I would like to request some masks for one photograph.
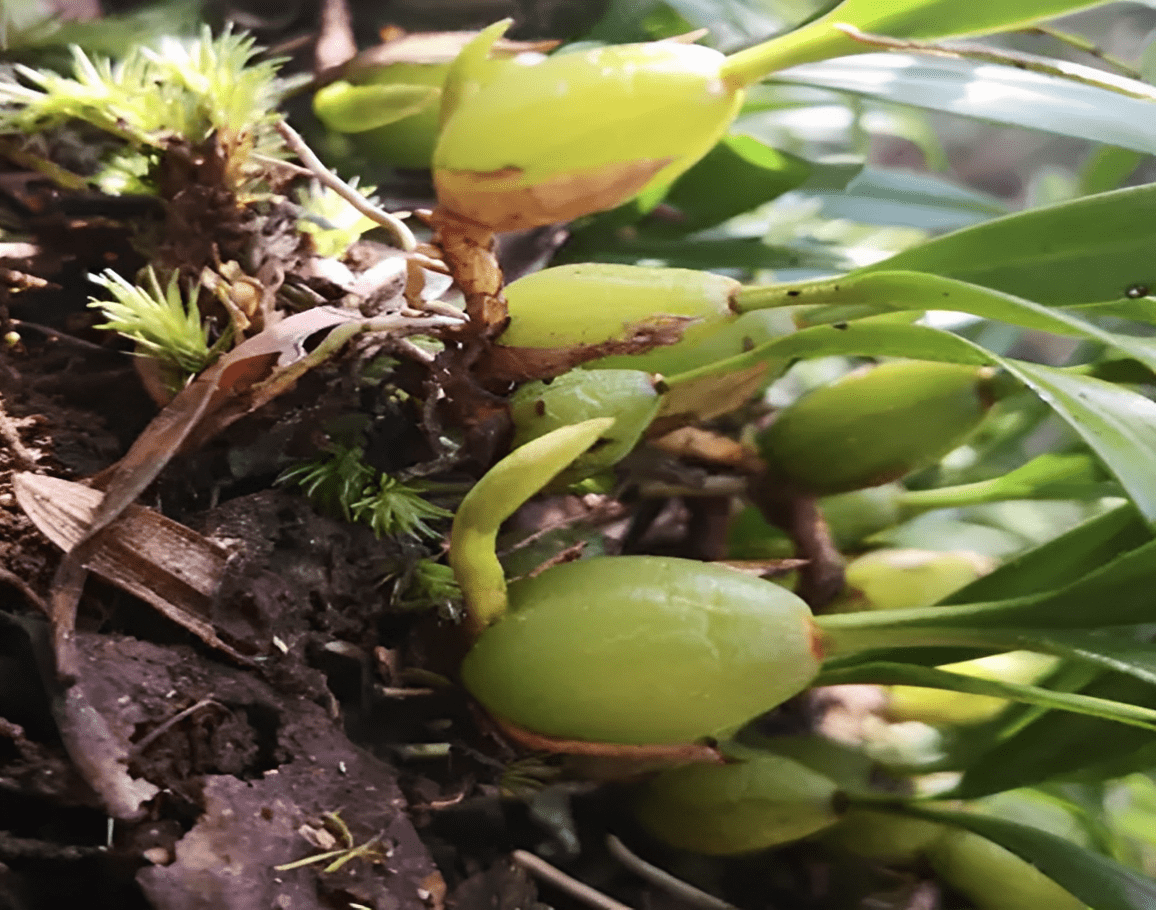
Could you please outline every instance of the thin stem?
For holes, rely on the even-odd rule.
[[[628,905],[622,904],[590,886],[570,876],[533,854],[521,849],[512,852],[511,859],[519,866],[537,878],[555,887],[576,900],[596,910],[633,910]]]
[[[417,240],[411,231],[400,219],[376,206],[326,167],[307,145],[302,137],[283,120],[277,123],[276,128],[289,147],[301,160],[319,181],[339,194],[361,213],[391,230],[400,249],[412,253],[417,247]]]
[[[821,629],[824,652],[827,659],[845,657],[865,652],[900,647],[959,647],[988,649],[994,651],[1014,650],[1021,646],[1020,635],[1016,630],[969,628],[964,626],[944,627],[929,625],[890,626],[886,625],[849,625],[838,621],[846,616],[865,616],[873,614],[832,614],[815,617],[815,623]],[[911,613],[916,611],[885,611]],[[951,608],[933,608],[940,611]]]
[[[856,52],[853,44],[849,45],[845,35],[832,26],[829,14],[801,28],[731,55],[721,64],[721,75],[729,86],[738,90],[752,85],[771,73],[799,65]]]
[[[679,901],[708,910],[739,910],[735,906],[676,877],[667,871],[644,860],[632,852],[614,834],[608,834],[606,840],[608,851],[618,862],[641,878],[676,897]]]
[[[452,526],[448,559],[462,591],[469,625],[474,633],[479,633],[502,616],[508,607],[506,582],[503,569],[496,555],[496,537],[501,524],[523,504],[594,443],[614,422],[612,418],[599,418],[560,428],[523,445],[492,467],[467,494],[458,509]]]

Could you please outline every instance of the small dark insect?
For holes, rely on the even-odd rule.
[[[1149,296],[1149,289],[1147,285],[1141,284],[1137,284],[1129,287],[1126,291],[1126,296],[1129,298],[1135,299]]]

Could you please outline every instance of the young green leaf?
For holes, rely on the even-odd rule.
[[[954,486],[907,491],[900,495],[899,502],[903,510],[925,510],[960,507],[1018,499],[1094,499],[1106,496],[1117,496],[1120,492],[1118,485],[1105,481],[1103,470],[1095,459],[1084,453],[1046,453],[1005,474],[988,480]]]
[[[573,425],[561,427],[522,445],[495,465],[473,486],[460,505],[453,522],[448,558],[462,591],[471,622],[480,630],[498,620],[506,611],[508,604],[505,574],[496,554],[496,537],[501,524],[567,466],[597,442],[614,424],[614,418],[595,418]]]

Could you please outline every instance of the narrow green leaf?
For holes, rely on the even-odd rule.
[[[1130,390],[1092,378],[1068,373],[1058,369],[1020,361],[1013,362],[1004,360],[1003,364],[1023,381],[1080,435],[1118,479],[1136,506],[1150,523],[1156,523],[1156,458],[1156,403]]]
[[[776,82],[837,90],[889,103],[903,104],[1022,128],[1038,130],[1150,154],[1156,152],[1156,137],[1144,127],[1153,114],[1153,99],[1136,97],[1060,76],[985,61],[891,52],[820,62],[797,67],[776,76]],[[1150,85],[1116,77],[1108,77],[1141,93],[1156,94]],[[1093,78],[1104,72],[1079,67],[1077,71]]]
[[[1106,669],[1134,678],[1150,685],[1156,685],[1156,646],[1122,636],[1078,629],[1034,628],[1030,629],[996,628],[984,625],[977,628],[942,628],[937,625],[902,624],[890,627],[882,634],[873,629],[855,630],[849,638],[841,634],[838,624],[820,620],[820,626],[828,635],[828,648],[836,654],[828,672],[852,671],[861,666],[875,666],[886,659],[872,650],[859,654],[839,655],[839,650],[849,642],[858,647],[877,641],[887,649],[921,645],[929,641],[934,647],[978,645],[1001,650],[1028,650],[1060,657],[1099,669]],[[922,667],[927,667],[927,661],[915,660]],[[1096,617],[1092,615],[1087,624],[1094,625]],[[950,613],[951,606],[942,608]]]
[[[1083,772],[1093,773],[1098,765],[1111,763],[1117,766],[1108,770],[1126,773],[1144,766],[1129,766],[1128,762],[1137,752],[1153,744],[1153,736],[1139,729],[1069,712],[1051,711],[1023,726],[1017,719],[1014,727],[996,731],[993,746],[967,762],[957,791],[962,798],[973,798]],[[1156,706],[1156,688],[1136,678],[1106,673],[1080,688],[1085,695],[1149,707]]]
[[[747,286],[738,292],[736,303],[740,311],[787,305],[815,305],[871,308],[882,311],[904,311],[932,309],[951,310],[1028,328],[1095,340],[1124,352],[1152,369],[1156,369],[1156,342],[1150,339],[1106,331],[1072,313],[1052,308],[1000,291],[956,279],[913,271],[882,271],[872,268],[840,276],[809,281]]]
[[[1156,882],[1103,855],[1091,851],[1065,839],[1029,826],[985,815],[949,811],[917,805],[908,805],[893,811],[970,831],[994,842],[1035,866],[1048,877],[1096,910],[1150,910],[1156,906]]]
[[[1156,183],[1087,197],[992,220],[918,245],[860,271],[921,271],[958,279],[1051,306],[1127,299],[1130,289],[1156,289],[1156,258],[1150,254],[1156,243],[1156,220],[1150,216],[1156,205]]]
[[[1087,521],[1051,540],[1005,562],[992,572],[976,580],[943,600],[944,604],[958,604],[1007,599],[1059,588],[1077,581],[1086,574],[1102,567],[1121,554],[1151,541],[1153,535],[1132,505],[1126,504]]]
[[[815,681],[816,685],[862,684],[889,685],[903,685],[946,690],[1007,699],[1077,713],[1156,731],[1156,710],[1075,693],[1058,692],[1039,687],[979,678],[936,668],[902,663],[868,662],[851,667],[824,671]]]
[[[951,630],[939,644],[984,646],[982,637],[998,629],[1025,635],[1024,630],[1089,629],[1140,624],[1153,621],[1152,592],[1156,587],[1156,540],[1123,554],[1063,588],[1002,600],[887,611],[825,615],[817,620],[826,634],[835,637],[834,650],[857,650],[922,639],[933,629]],[[995,646],[1016,647],[1010,640],[993,638],[985,639],[998,642]]]
[[[1092,0],[1012,0],[965,3],[953,0],[845,0],[827,14],[796,30],[732,56],[724,67],[724,75],[737,83],[752,83],[768,72],[816,60],[862,53],[871,49],[838,29],[837,25],[846,24],[865,32],[905,38],[934,38],[982,34],[1019,28],[1034,22],[1100,4]]]
[[[1100,497],[1121,495],[1118,485],[1105,481],[1103,470],[1095,459],[1084,453],[1046,453],[1003,475],[987,480],[954,486],[911,491],[901,494],[901,504],[904,510],[924,510],[960,507],[1019,499],[1071,499],[1092,500]]]

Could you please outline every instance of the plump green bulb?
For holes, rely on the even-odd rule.
[[[691,342],[707,335],[732,314],[731,300],[741,283],[725,276],[687,269],[645,267],[620,264],[585,263],[557,266],[526,275],[505,287],[511,321],[498,340],[504,347],[554,349],[627,340],[640,328],[676,327],[675,336]]]
[[[743,761],[725,765],[688,765],[660,773],[641,788],[633,807],[638,818],[651,833],[678,848],[704,854],[723,855],[757,851],[803,838],[838,822],[840,801],[836,785],[830,778],[792,759],[772,754],[760,754]]]
[[[526,729],[557,738],[628,744],[684,743],[733,729],[804,689],[818,673],[820,661],[816,632],[807,604],[783,588],[720,566],[666,557],[626,556],[598,558],[560,565],[509,585],[507,613],[482,633],[461,666],[462,680],[473,695],[493,714]]]
[[[470,37],[467,32],[433,35],[443,40],[436,44],[422,35],[412,35],[358,56],[344,68],[343,77],[317,91],[313,104],[316,115],[329,129],[349,135],[352,146],[375,161],[402,168],[430,168],[440,127],[439,113],[442,90],[455,55]],[[489,57],[478,63],[473,75],[483,84],[511,65],[517,53],[525,53],[525,60],[542,59],[542,55],[513,48],[500,41]],[[374,63],[382,49],[391,50],[398,45],[406,48],[388,55],[387,63]]]
[[[439,206],[458,216],[500,232],[540,226],[615,207],[651,185],[666,186],[701,157],[721,138],[741,107],[744,91],[723,76],[723,54],[707,47],[671,42],[651,42],[559,53],[532,65],[509,67],[492,80],[443,106],[443,126],[432,159]]]
[[[952,828],[928,850],[928,858],[933,868],[947,883],[960,892],[979,910],[1087,910],[1086,905],[1031,864],[1004,848],[976,834]]]
[[[911,360],[891,362],[854,373],[829,386],[816,389],[779,413],[774,421],[756,441],[771,474],[805,493],[823,496],[880,485],[930,465],[963,442],[977,428],[996,397],[992,368]]]
[[[831,612],[847,612],[865,610],[898,610],[930,606],[994,569],[996,564],[991,558],[968,551],[937,551],[906,548],[883,548],[857,557],[848,564],[846,571],[846,591],[831,607]]]
[[[604,433],[596,446],[578,458],[556,478],[554,485],[568,484],[593,475],[614,465],[633,449],[659,409],[660,400],[652,375],[636,370],[574,370],[548,382],[532,382],[524,384],[511,396],[509,403],[515,430],[513,446],[519,446],[558,428],[598,417],[611,417],[616,422]]]

